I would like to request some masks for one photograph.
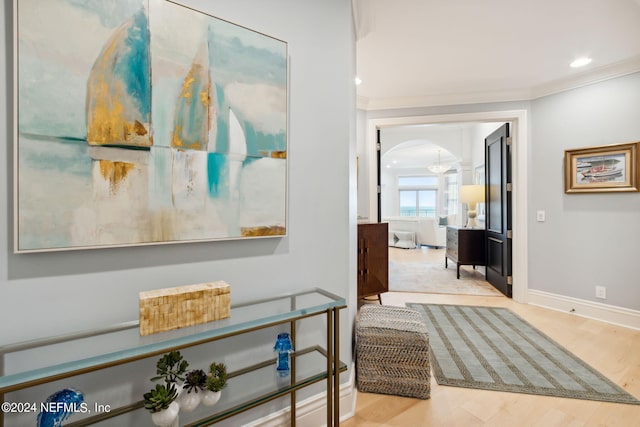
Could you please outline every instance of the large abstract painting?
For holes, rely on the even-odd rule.
[[[287,43],[171,1],[157,0],[15,0],[17,87],[15,238],[15,252],[28,252],[275,236],[286,235],[287,171]]]

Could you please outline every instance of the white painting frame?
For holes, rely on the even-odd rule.
[[[287,236],[289,44],[278,39],[174,2],[159,0],[114,0],[90,4],[76,0],[14,0],[14,118],[14,253],[22,253]],[[122,16],[105,11],[110,3],[118,3]],[[78,46],[66,46],[73,38]],[[61,25],[67,30],[58,34]]]

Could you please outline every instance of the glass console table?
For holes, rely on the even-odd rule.
[[[283,381],[275,376],[275,358],[262,361],[237,371],[229,372],[228,384],[219,403],[210,408],[199,408],[197,412],[180,414],[180,424],[190,427],[210,425],[282,396],[290,395],[291,426],[296,426],[296,391],[311,384],[325,380],[327,392],[327,426],[339,425],[339,374],[348,368],[339,359],[339,310],[346,307],[345,299],[316,288],[232,306],[230,318],[151,335],[139,336],[138,321],[128,322],[101,329],[38,340],[0,346],[0,402],[4,402],[4,394],[57,380],[132,362],[146,358],[235,336],[282,324],[289,324],[291,337],[296,350],[292,357],[290,375]],[[150,414],[143,409],[143,400],[108,411],[78,419],[74,415],[65,426],[74,427],[96,424],[117,416],[119,425],[151,425]],[[326,315],[326,343],[302,349],[296,348],[296,321],[309,317]],[[6,357],[16,357],[25,362],[28,368],[11,368],[5,365]],[[68,348],[74,348],[74,359],[69,361]],[[4,419],[0,417],[0,427],[4,427]]]

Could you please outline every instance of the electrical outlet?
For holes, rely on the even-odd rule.
[[[606,299],[606,287],[602,286],[596,286],[595,288],[596,298],[602,299]]]

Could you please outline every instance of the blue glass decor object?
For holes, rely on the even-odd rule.
[[[38,421],[37,427],[61,427],[63,422],[76,412],[87,412],[86,402],[84,404],[84,397],[82,393],[73,389],[62,389],[49,396],[41,407],[41,411],[38,415],[37,421]]]
[[[290,355],[294,350],[291,341],[289,333],[279,333],[274,347],[274,351],[277,352],[276,371],[279,377],[285,377],[289,375],[290,369]]]

